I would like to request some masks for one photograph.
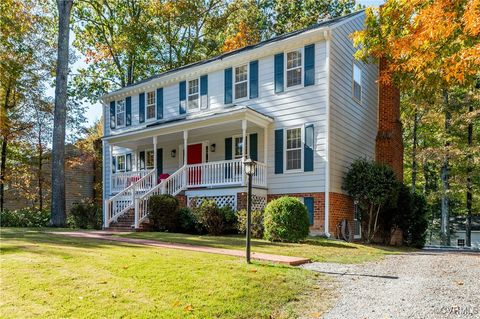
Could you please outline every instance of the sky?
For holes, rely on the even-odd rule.
[[[85,116],[87,117],[88,125],[92,124],[100,118],[102,114],[102,107],[100,103],[96,103],[88,106]],[[367,6],[377,6],[383,4],[385,0],[357,0],[357,3]],[[85,66],[85,62],[81,56],[76,63],[72,67],[72,73],[75,73],[76,70]],[[48,95],[54,97],[54,88],[50,88],[47,92]],[[72,42],[74,36],[72,32],[70,35],[72,39],[71,40]]]

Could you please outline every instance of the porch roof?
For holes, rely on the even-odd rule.
[[[237,121],[246,120],[261,127],[266,127],[274,121],[273,117],[266,115],[247,106],[235,106],[207,112],[195,113],[160,121],[155,122],[131,131],[109,135],[102,138],[111,144],[136,140],[156,136],[170,134],[190,130]]]

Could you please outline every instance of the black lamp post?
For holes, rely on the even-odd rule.
[[[246,259],[247,263],[250,263],[250,248],[251,244],[250,241],[251,235],[250,237],[251,231],[251,217],[252,195],[252,177],[255,171],[256,162],[249,158],[244,161],[245,168],[245,172],[248,177],[247,203],[247,212],[246,247]]]

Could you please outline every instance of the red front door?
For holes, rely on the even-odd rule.
[[[198,143],[200,144],[194,144],[188,145],[187,154],[187,164],[197,164],[202,163],[202,147],[203,149],[202,143]],[[200,185],[201,183],[201,167],[190,167],[188,177],[189,175],[189,185]]]

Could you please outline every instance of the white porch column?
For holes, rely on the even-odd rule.
[[[153,139],[153,143],[154,159],[154,168],[156,172],[157,170],[157,136],[154,136]]]
[[[187,153],[188,147],[188,130],[186,130],[183,132],[184,146],[184,156],[183,154],[184,163],[182,164],[186,165],[188,161],[188,151]]]
[[[246,152],[246,138],[247,124],[247,120],[242,120],[242,160],[245,160],[247,155]]]
[[[264,129],[264,140],[263,163],[267,164],[268,148],[268,127],[267,125]]]

